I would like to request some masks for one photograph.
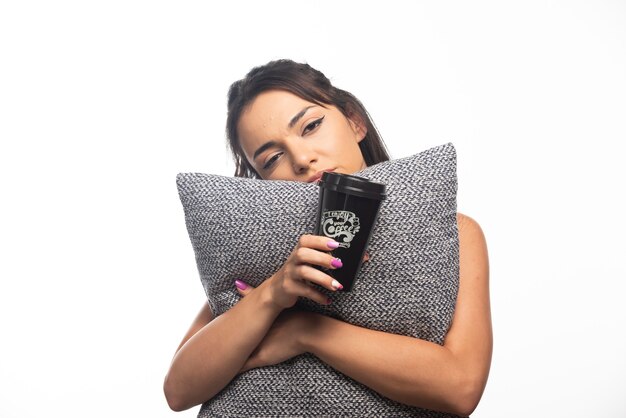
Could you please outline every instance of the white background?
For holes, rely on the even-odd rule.
[[[312,1],[211,2],[113,1],[2,2],[0,8],[0,414],[1,418],[48,416],[70,417],[195,417],[198,407],[176,414],[167,408],[161,385],[176,346],[204,300],[175,182],[177,172],[197,171],[231,175],[233,167],[224,144],[225,103],[228,86],[254,66],[282,57],[308,62],[365,103],[395,158],[452,141],[458,150],[459,210],[478,219],[487,237],[491,264],[491,290],[495,344],[490,380],[474,417],[569,416],[626,417],[626,329],[624,246],[624,155],[626,136],[626,1],[471,1],[422,2]]]

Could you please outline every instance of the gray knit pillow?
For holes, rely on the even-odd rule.
[[[456,153],[452,144],[445,144],[409,157],[380,163],[362,170],[357,175],[387,184],[387,198],[383,201],[368,249],[370,260],[362,267],[351,292],[332,293],[332,303],[325,307],[302,297],[298,302],[298,308],[324,314],[361,327],[415,337],[442,344],[453,315],[458,287],[459,270],[458,237],[456,218]],[[300,235],[314,232],[318,194],[318,185],[298,182],[256,180],[195,173],[184,173],[177,176],[178,189],[201,280],[212,311],[216,317],[231,308],[240,298],[233,282],[238,278],[256,287],[281,267],[295,246]],[[228,410],[228,416],[260,416],[349,415],[356,410],[377,416],[414,416],[425,411],[399,404],[383,397],[322,363],[309,353],[278,365],[251,370],[235,378],[227,388],[203,406],[202,413],[215,417]],[[306,405],[285,406],[280,399],[306,397]],[[327,397],[334,390],[343,398],[337,402]],[[320,391],[318,378],[325,384]]]

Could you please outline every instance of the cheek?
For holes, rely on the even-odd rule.
[[[337,148],[348,149],[354,146],[356,142],[356,135],[347,121],[336,121],[333,125],[328,127],[329,128],[326,135],[331,139]]]
[[[339,153],[338,158],[353,172],[359,171],[366,166],[360,149],[357,143],[352,141],[348,144],[345,144]]]
[[[291,161],[283,160],[271,173],[261,177],[265,180],[282,180],[293,181],[297,179],[294,175],[292,166],[290,162]]]

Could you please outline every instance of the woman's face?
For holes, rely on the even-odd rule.
[[[358,145],[367,133],[361,124],[347,118],[334,106],[323,107],[305,100],[291,93],[280,90],[271,90],[260,94],[244,110],[238,122],[238,132],[241,145],[247,159],[262,178],[276,180],[315,181],[319,179],[324,171],[333,171],[346,174],[350,174],[365,168],[366,164]]]

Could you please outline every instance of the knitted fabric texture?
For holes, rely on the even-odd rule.
[[[456,153],[452,144],[445,144],[409,157],[380,163],[360,171],[358,175],[387,185],[387,197],[382,203],[368,248],[370,260],[363,265],[351,292],[330,292],[321,288],[317,289],[331,297],[332,303],[326,307],[301,297],[294,308],[320,313],[361,327],[418,338],[441,344],[451,323],[458,289],[459,268],[458,235],[456,220]],[[229,309],[240,299],[233,281],[240,279],[256,287],[281,267],[295,246],[300,235],[314,232],[318,197],[318,185],[287,181],[269,181],[193,173],[182,173],[177,176],[177,185],[202,284],[215,318]],[[315,416],[446,417],[450,415],[400,404],[385,397],[332,368],[310,354],[306,353],[274,366],[253,369],[237,376],[218,394],[202,405],[198,417],[246,417],[267,416],[304,417]]]

